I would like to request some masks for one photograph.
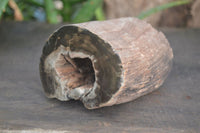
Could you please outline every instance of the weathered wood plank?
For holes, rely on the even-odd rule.
[[[75,101],[65,102],[61,102],[55,99],[47,99],[44,94],[40,80],[38,68],[39,60],[44,41],[56,28],[60,27],[60,25],[55,26],[37,23],[1,23],[0,26],[0,130],[27,130],[32,131],[41,129],[46,130],[77,132],[131,132],[136,131],[140,133],[151,132],[177,132],[186,132],[198,133],[200,125],[200,103],[200,88],[199,90],[200,82],[200,44],[199,46],[200,38],[200,30],[164,30],[165,33],[174,51],[174,63],[172,71],[165,83],[158,91],[140,98],[135,101],[124,104],[93,110],[88,110],[79,102]]]

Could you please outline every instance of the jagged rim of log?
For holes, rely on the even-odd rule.
[[[56,89],[62,85],[55,78],[56,73],[53,69],[51,72],[47,72],[45,66],[45,61],[48,57],[53,52],[58,49],[64,49],[70,53],[71,58],[89,58],[92,62],[95,73],[95,81],[93,87],[90,91],[83,95],[79,99],[83,101],[84,105],[88,108],[92,108],[97,107],[102,103],[109,101],[113,94],[118,91],[121,86],[122,80],[122,73],[123,75],[121,61],[119,57],[113,50],[110,44],[101,39],[100,37],[86,29],[71,25],[61,27],[58,31],[54,32],[46,43],[43,49],[43,53],[41,57],[40,64],[40,74],[44,89],[47,96],[53,98],[55,93]],[[70,98],[66,93],[66,97],[61,96],[62,98],[56,97],[64,101],[67,100],[75,98]],[[80,53],[81,50],[82,56],[78,55],[77,53]],[[79,38],[76,38],[78,34]],[[55,84],[57,86],[51,86]]]

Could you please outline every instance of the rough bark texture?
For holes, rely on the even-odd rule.
[[[199,20],[200,22],[200,16],[199,12],[200,8],[200,0],[191,0],[191,3],[186,5],[179,6],[170,8],[159,12],[154,14],[144,19],[151,24],[156,27],[200,27]],[[109,19],[124,17],[135,17],[139,15],[142,11],[146,11],[157,6],[165,4],[169,2],[175,1],[177,0],[156,0],[152,1],[146,0],[104,0],[106,17]]]
[[[148,0],[104,0],[105,5],[106,17],[109,19],[124,17],[135,17],[139,15],[142,11],[145,11],[156,6],[161,5],[168,2],[172,1],[174,0],[156,0],[152,1]],[[158,26],[160,18],[162,14],[163,13],[159,12],[155,14],[154,14],[147,18],[145,20],[150,23],[154,26]]]
[[[192,27],[200,27],[200,0],[196,0],[192,6],[191,15],[192,13],[192,19],[190,23],[188,24]]]
[[[188,5],[184,5],[175,7],[162,11],[158,24],[159,27],[185,27],[189,26],[189,24],[194,17],[192,17],[191,12],[191,8],[192,4],[186,4]]]
[[[45,92],[50,97],[55,97],[61,100],[79,99],[84,103],[85,107],[92,109],[127,102],[133,100],[154,90],[161,86],[168,74],[171,68],[173,55],[172,50],[164,35],[156,30],[149,24],[143,21],[133,18],[123,18],[100,22],[91,22],[62,27],[51,36],[44,47],[40,65],[40,73]],[[86,88],[82,87],[81,91],[76,88],[69,89],[71,88],[65,84],[66,82],[59,80],[62,79],[54,65],[57,64],[61,54],[67,56],[74,61],[74,64],[78,66],[78,64],[75,60],[75,58],[83,59],[87,58],[91,60],[95,76],[95,80],[93,83],[93,87]],[[70,62],[66,61],[66,65],[70,66]],[[72,90],[77,90],[76,92],[72,92]]]

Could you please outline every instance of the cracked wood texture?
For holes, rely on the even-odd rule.
[[[97,21],[84,23],[73,26],[63,26],[54,33],[51,36],[45,45],[43,51],[41,58],[40,69],[41,77],[44,89],[48,97],[64,100],[75,99],[72,97],[68,97],[71,96],[69,87],[61,87],[65,82],[58,80],[61,76],[57,74],[53,64],[51,69],[50,67],[53,61],[51,60],[56,60],[60,56],[60,52],[79,52],[93,58],[91,58],[95,73],[95,81],[94,86],[87,95],[81,94],[80,100],[84,103],[85,107],[91,109],[123,103],[130,101],[151,92],[161,86],[166,78],[171,69],[173,56],[172,50],[167,40],[164,35],[156,30],[149,24],[136,18],[119,18],[121,19],[116,19],[104,21]],[[74,77],[65,81],[72,83],[71,80],[78,81]]]
[[[128,103],[92,110],[87,110],[80,101],[76,101],[62,102],[55,99],[49,99],[45,97],[43,92],[38,69],[39,59],[41,55],[44,40],[48,38],[49,34],[62,25],[51,25],[33,22],[24,22],[20,23],[8,22],[1,22],[0,27],[0,128],[1,132],[20,132],[24,131],[29,132],[48,132],[52,131],[60,133],[68,132],[71,133],[84,133],[93,132],[98,133],[105,132],[114,133],[119,132],[130,133],[134,132],[141,133],[189,133],[200,133],[200,96],[200,81],[200,44],[200,29],[162,29],[173,49],[174,53],[174,60],[172,72],[162,86],[157,90],[150,94]]]

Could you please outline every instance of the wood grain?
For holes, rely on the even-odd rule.
[[[164,33],[172,46],[174,53],[174,61],[172,71],[168,78],[160,88],[152,93],[128,103],[91,110],[86,109],[80,101],[74,101],[62,102],[56,99],[49,99],[45,97],[40,79],[38,68],[39,58],[40,58],[44,41],[54,31],[62,25],[51,25],[35,22],[25,22],[21,23],[11,22],[1,22],[0,27],[0,108],[0,132],[48,132],[97,133],[107,132],[112,133],[131,133],[135,132],[140,133],[170,133],[200,133],[199,117],[200,107],[200,93],[199,89],[200,83],[200,66],[199,62],[200,56],[199,52],[200,50],[200,29],[161,29]]]
[[[64,26],[57,30],[49,39],[44,47],[42,57],[41,55],[40,69],[41,77],[45,91],[48,97],[55,98],[65,101],[72,99],[79,99],[84,103],[85,107],[91,109],[123,103],[133,100],[141,96],[151,92],[161,86],[166,78],[171,69],[173,56],[172,50],[167,40],[164,35],[156,30],[149,24],[135,18],[120,18],[122,19],[117,19],[100,22],[89,22],[80,24]],[[87,58],[91,60],[95,75],[93,85],[93,87],[84,89],[83,87],[75,92],[69,91],[71,87],[75,88],[82,85],[84,80],[80,79],[81,75],[72,77],[65,75],[69,78],[64,81],[58,79],[62,79],[55,68],[54,63],[63,52],[68,53],[70,58]],[[76,93],[76,98],[69,97],[70,93]],[[72,63],[71,67],[74,67],[76,63]],[[89,91],[82,92],[82,91],[87,89]],[[85,65],[84,61],[81,65]],[[63,84],[69,84],[64,86]]]

